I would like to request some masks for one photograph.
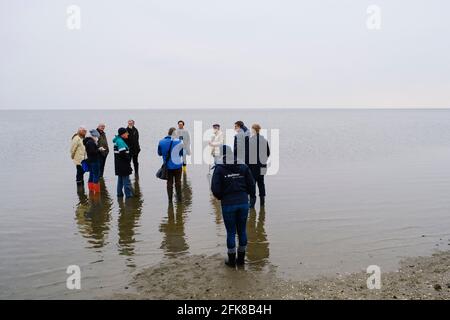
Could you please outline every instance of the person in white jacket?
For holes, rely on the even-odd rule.
[[[215,124],[211,127],[213,127],[213,131],[214,133],[211,137],[210,142],[209,140],[209,145],[211,149],[211,154],[214,159],[214,163],[215,163],[217,158],[220,158],[221,147],[224,143],[224,137],[223,133],[220,129],[220,125],[219,124]],[[209,172],[211,169],[211,165],[209,165]]]

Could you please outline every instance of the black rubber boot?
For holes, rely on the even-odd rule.
[[[261,207],[265,206],[265,196],[261,196],[260,199],[260,206],[263,206]]]
[[[255,207],[256,201],[256,197],[250,197],[249,208],[252,209]]]
[[[238,251],[236,263],[239,266],[243,266],[245,263],[245,251]]]
[[[236,253],[228,253],[228,258],[225,262],[226,265],[233,268],[236,266]]]

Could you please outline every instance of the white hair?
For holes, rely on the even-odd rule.
[[[87,130],[86,126],[82,125],[80,125],[78,129],[78,131],[86,130],[87,132]]]

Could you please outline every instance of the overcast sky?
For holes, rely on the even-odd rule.
[[[0,109],[39,108],[71,109],[78,108],[226,107],[450,107],[450,0],[307,0],[61,0],[0,0]],[[73,3],[81,8],[81,30],[68,30],[66,8]],[[381,8],[381,30],[367,29],[367,6],[375,4]]]

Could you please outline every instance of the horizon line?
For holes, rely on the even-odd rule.
[[[87,108],[89,107],[71,108],[21,108],[0,108],[0,111],[66,111],[89,110],[113,110],[117,111],[136,110],[140,111],[157,110],[215,110],[238,109],[255,109],[270,110],[274,109],[285,110],[294,110],[298,109],[305,110],[313,110],[317,109],[324,110],[443,110],[450,109],[450,106],[429,107],[421,106],[378,106],[380,107],[368,106],[350,107],[332,106],[306,107],[298,106],[246,106],[214,107],[183,107],[168,106],[164,107],[132,107],[128,108],[108,107],[107,108],[99,107]]]

